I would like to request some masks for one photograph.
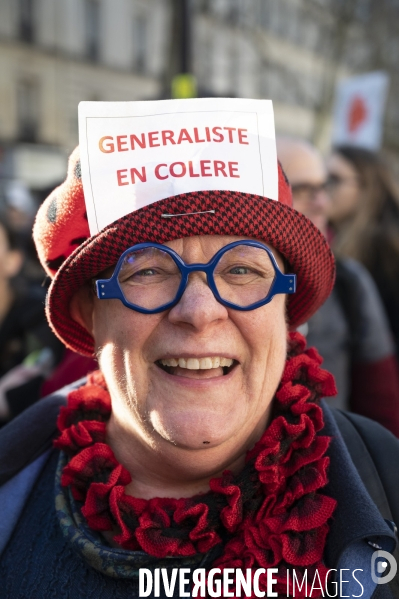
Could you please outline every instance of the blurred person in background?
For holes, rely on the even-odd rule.
[[[8,219],[0,213],[0,426],[39,399],[41,386],[63,354],[63,347],[48,326],[44,312],[45,289],[27,284],[23,279],[17,279],[23,265],[24,254],[18,243],[16,232],[10,227]]]
[[[16,179],[11,179],[4,182],[3,196],[4,210],[9,226],[15,233],[31,237],[31,230],[36,211],[36,203],[31,193],[24,183]]]
[[[377,154],[361,148],[346,146],[336,147],[328,160],[327,167],[329,172],[331,199],[329,215],[333,230],[333,247],[337,255],[354,258],[363,264],[371,274],[382,298],[396,345],[396,352],[399,357],[399,191],[388,168]]]
[[[2,181],[0,191],[0,228],[4,229],[10,250],[7,259],[12,259],[15,268],[7,278],[2,281],[2,286],[8,290],[4,292],[4,303],[7,297],[12,297],[12,307],[4,318],[4,323],[0,325],[0,356],[8,356],[0,361],[0,377],[6,375],[0,382],[0,426],[18,414],[35,401],[84,376],[89,372],[98,368],[97,361],[80,355],[64,347],[57,339],[50,329],[44,316],[44,306],[48,280],[44,271],[39,262],[32,237],[32,228],[37,209],[37,202],[41,203],[54,187],[37,191],[35,198],[23,182],[15,179]],[[9,352],[10,346],[15,348],[11,358]],[[30,394],[31,399],[27,401],[26,397]]]
[[[9,179],[2,182],[0,189],[0,208],[8,225],[14,236],[19,247],[23,250],[24,258],[21,270],[19,274],[19,279],[24,279],[27,283],[41,286],[44,278],[44,273],[38,260],[36,251],[31,234],[33,224],[39,203],[37,199],[22,181],[15,179]]]
[[[339,258],[337,262],[337,275],[334,290],[327,300],[305,325],[308,345],[316,347],[324,359],[324,365],[335,377],[339,396],[326,400],[335,407],[351,410],[380,422],[399,437],[399,380],[394,347],[383,306],[374,282],[365,268],[355,260]],[[328,185],[326,169],[320,153],[306,141],[285,137],[277,140],[278,156],[292,186],[294,208],[309,218],[327,238],[327,220],[331,202],[327,191]]]

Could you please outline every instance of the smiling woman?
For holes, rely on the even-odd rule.
[[[140,567],[151,577],[174,568],[191,575],[193,584],[203,569],[208,582],[230,571],[234,587],[245,576],[261,596],[301,594],[288,574],[294,569],[298,580],[316,572],[325,590],[332,570],[348,567],[361,542],[361,569],[370,573],[370,553],[365,539],[378,530],[378,543],[391,551],[395,535],[379,514],[357,474],[330,409],[320,404],[321,397],[335,394],[333,377],[321,368],[317,351],[305,348],[305,341],[294,329],[316,311],[330,293],[334,279],[334,260],[324,237],[310,221],[292,208],[291,190],[282,170],[276,164],[279,192],[277,201],[254,194],[222,190],[193,191],[162,199],[125,215],[93,235],[86,229],[87,239],[73,252],[69,243],[75,229],[84,226],[85,204],[81,181],[77,179],[79,150],[71,155],[67,180],[55,193],[64,218],[62,223],[49,222],[46,213],[55,195],[51,195],[38,212],[34,235],[41,259],[52,279],[46,313],[56,333],[70,349],[98,357],[100,370],[47,401],[42,410],[64,401],[57,422],[58,433],[47,431],[45,438],[56,437],[48,461],[28,480],[36,480],[20,520],[7,533],[8,543],[0,559],[0,576],[13,564],[23,538],[24,547],[41,544],[34,571],[24,567],[24,595],[18,582],[13,583],[10,596],[49,596],[62,589],[73,589],[73,597],[132,597],[142,593]],[[175,597],[190,596],[183,584],[173,592]],[[57,269],[54,260],[61,255],[65,258]],[[60,572],[60,582],[54,583],[53,573]],[[324,595],[320,584],[313,597]],[[163,596],[154,586],[154,596]],[[233,596],[223,587],[223,596]]]

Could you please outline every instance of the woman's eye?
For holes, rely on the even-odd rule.
[[[234,267],[229,270],[229,274],[242,275],[248,274],[251,272],[253,272],[249,268],[241,266],[238,266]]]
[[[156,270],[151,268],[146,268],[148,269],[143,269],[135,273],[134,276],[152,276],[156,274],[157,274]]]

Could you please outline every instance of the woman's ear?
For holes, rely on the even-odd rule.
[[[69,308],[71,317],[74,320],[84,328],[94,337],[93,324],[93,315],[95,298],[91,287],[89,283],[87,283],[78,290],[72,297]]]

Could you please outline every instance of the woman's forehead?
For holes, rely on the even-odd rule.
[[[352,163],[343,156],[337,152],[333,152],[327,159],[327,167],[330,174],[339,174],[345,176],[352,176],[357,174],[356,169]]]
[[[194,236],[186,237],[166,242],[164,244],[179,253],[189,251],[191,250],[202,251],[207,254],[210,253],[214,253],[226,245],[239,240],[254,240],[262,243],[268,246],[272,250],[277,251],[263,239],[258,239],[246,236],[218,235],[202,235],[200,236]]]

